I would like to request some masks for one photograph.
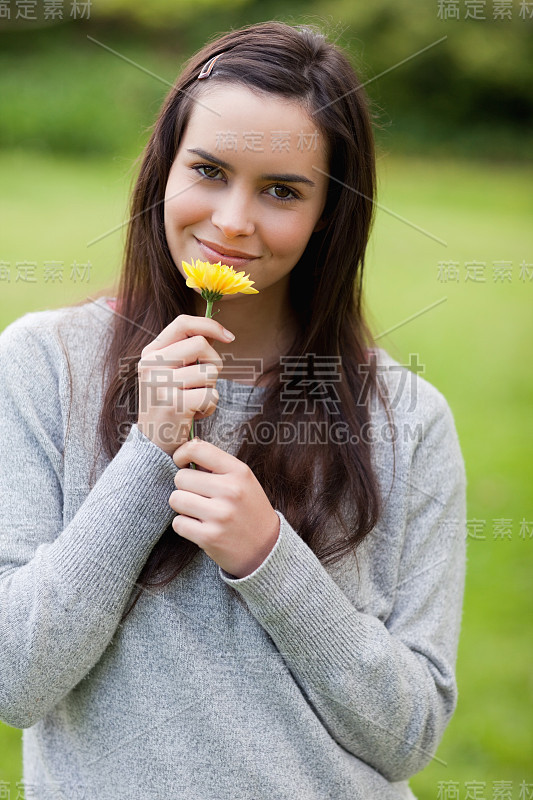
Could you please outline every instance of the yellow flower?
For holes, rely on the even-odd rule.
[[[251,288],[254,281],[250,281],[248,276],[244,277],[244,271],[236,273],[233,267],[220,263],[214,264],[197,259],[195,264],[191,258],[191,264],[182,261],[183,268],[187,276],[186,285],[190,288],[199,288],[204,299],[211,302],[219,300],[223,295],[239,293],[249,294],[258,293],[258,290]]]

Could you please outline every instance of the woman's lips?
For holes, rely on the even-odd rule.
[[[215,263],[220,261],[230,266],[234,266],[239,267],[247,265],[258,257],[246,258],[240,257],[238,256],[224,255],[211,248],[200,240],[196,239],[198,244],[208,261]]]

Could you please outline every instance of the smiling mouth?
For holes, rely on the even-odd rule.
[[[230,260],[234,262],[243,263],[257,259],[259,256],[243,253],[240,251],[225,250],[219,249],[218,245],[195,238],[198,244],[206,251],[219,259]]]

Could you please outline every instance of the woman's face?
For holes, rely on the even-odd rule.
[[[171,169],[166,187],[164,214],[165,233],[172,258],[182,275],[186,277],[181,262],[197,259],[214,263],[221,261],[250,276],[256,289],[286,290],[290,273],[303,253],[324,209],[328,185],[326,145],[315,123],[299,105],[278,96],[265,93],[259,96],[248,89],[237,85],[215,85],[202,92],[194,108]]]

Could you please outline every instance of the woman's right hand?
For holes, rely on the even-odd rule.
[[[199,419],[211,415],[216,409],[219,396],[215,386],[223,361],[207,339],[216,339],[227,344],[233,340],[225,335],[223,326],[212,318],[180,314],[151,342],[143,348],[138,366],[139,411],[137,425],[138,429],[170,456],[182,444],[188,440],[193,419]]]

